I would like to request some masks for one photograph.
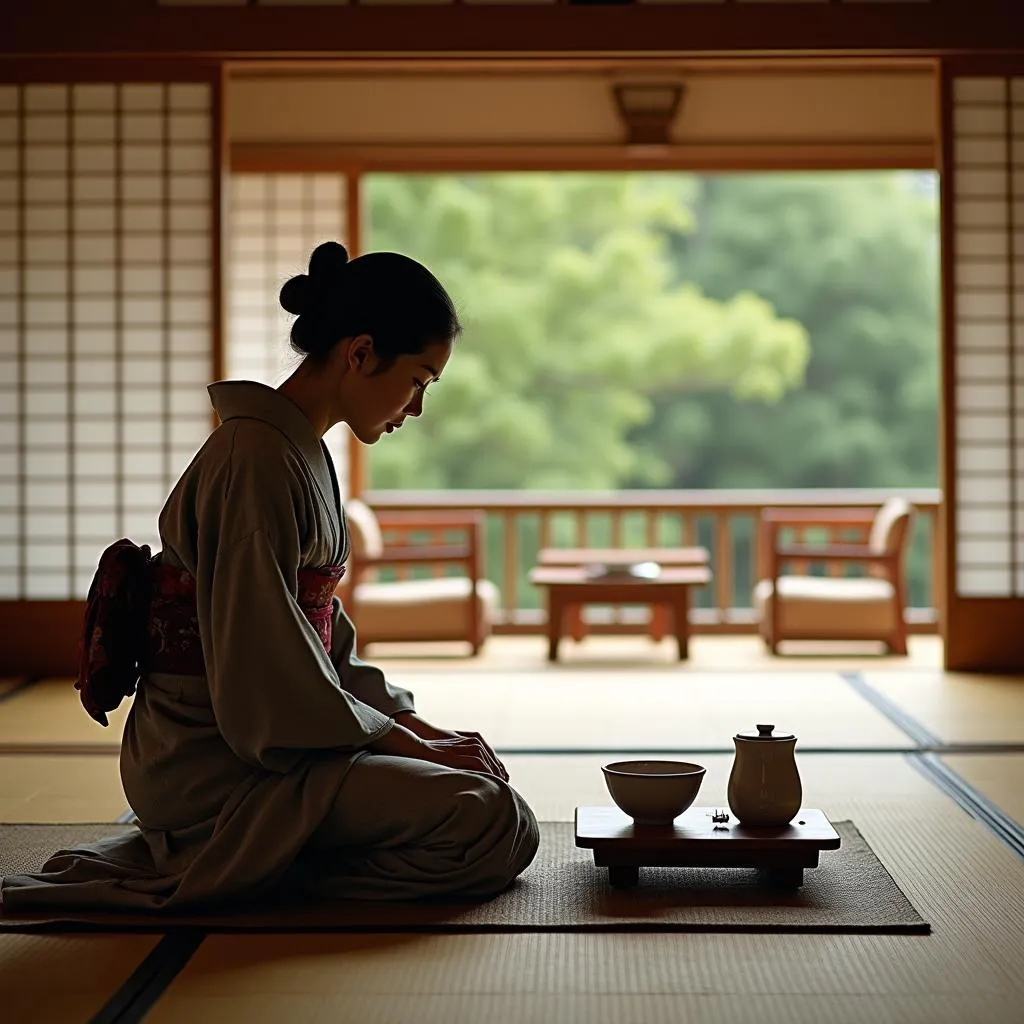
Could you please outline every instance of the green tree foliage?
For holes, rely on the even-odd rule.
[[[423,421],[373,449],[371,467],[374,488],[615,488],[631,481],[660,487],[675,484],[675,443],[693,433],[675,426],[657,443],[650,428],[664,429],[665,410],[701,409],[688,398],[704,392],[740,406],[767,408],[802,382],[810,351],[807,332],[794,318],[780,317],[771,303],[738,274],[732,287],[710,296],[680,274],[674,248],[694,230],[689,195],[700,195],[695,178],[676,175],[570,174],[493,174],[472,176],[373,176],[368,182],[370,248],[402,251],[427,263],[452,292],[465,324],[465,335],[443,379],[431,391]]]
[[[670,461],[672,486],[692,488],[795,487],[825,488],[935,486],[938,481],[938,212],[933,176],[892,173],[710,176],[678,186],[694,213],[695,231],[674,233],[673,244],[677,280],[691,282],[712,298],[725,299],[743,286],[807,329],[811,340],[811,357],[803,386],[776,404],[741,402],[726,394],[703,394],[681,403],[670,396],[654,396],[654,416],[633,430],[631,439],[646,456],[641,465],[658,458]],[[635,473],[626,483],[642,486],[644,479]]]
[[[656,175],[494,174],[468,176],[373,176],[368,179],[369,246],[406,252],[426,262],[451,289],[467,327],[442,382],[431,391],[424,420],[371,450],[374,488],[831,488],[936,486],[938,479],[938,214],[934,175],[888,172],[839,174]],[[927,604],[928,538],[917,530],[909,573],[914,604]]]

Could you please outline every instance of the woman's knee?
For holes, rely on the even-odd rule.
[[[540,839],[539,824],[533,811],[523,797],[510,786],[506,786],[515,801],[518,824],[518,830],[521,841],[521,855],[525,860],[520,870],[524,869],[534,858],[539,847]]]
[[[517,878],[535,858],[539,845],[539,826],[533,812],[523,797],[507,783],[494,778],[479,776],[472,790],[472,814],[475,819],[474,827],[467,830],[467,838],[472,835],[468,849],[476,849],[481,876],[480,880],[489,891],[500,891]]]
[[[471,774],[457,788],[455,796],[459,814],[468,820],[466,824],[472,824],[471,831],[488,832],[496,825],[502,827],[525,826],[536,831],[536,819],[523,798],[509,784],[491,776]]]

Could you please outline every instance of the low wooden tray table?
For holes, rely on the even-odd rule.
[[[708,867],[760,869],[764,883],[777,888],[798,889],[803,883],[803,870],[818,866],[820,851],[839,849],[841,839],[822,810],[803,808],[790,825],[777,828],[756,828],[744,826],[730,816],[727,822],[714,819],[728,813],[709,807],[692,807],[670,825],[638,826],[616,806],[575,808],[575,842],[577,847],[593,849],[595,866],[608,868],[611,887],[628,888],[638,884],[640,867]]]

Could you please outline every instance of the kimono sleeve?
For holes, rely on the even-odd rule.
[[[218,725],[227,743],[242,760],[275,771],[288,771],[303,756],[314,750],[359,750],[390,731],[394,720],[342,689],[333,662],[297,602],[295,555],[281,551],[281,541],[259,528],[217,551],[199,587],[200,627],[211,697]]]
[[[389,683],[381,670],[362,661],[356,653],[356,634],[355,627],[345,611],[339,599],[335,596],[331,659],[335,666],[342,686],[361,701],[390,717],[401,711],[411,711],[415,710],[413,693]]]

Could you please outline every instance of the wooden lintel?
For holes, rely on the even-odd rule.
[[[934,169],[937,165],[936,144],[930,139],[899,142],[877,141],[746,143],[654,146],[509,144],[505,145],[377,145],[257,143],[232,143],[229,164],[233,171],[250,173],[415,172],[642,170],[734,171],[895,169]]]
[[[11,55],[209,55],[221,58],[318,56],[359,54],[365,57],[404,54],[706,54],[939,55],[1010,52],[1024,48],[1024,35],[1016,3],[1005,0],[938,0],[925,4],[628,5],[596,6],[566,4],[500,6],[456,4],[401,7],[351,4],[340,6],[162,6],[150,0],[97,0],[87,5],[64,0],[35,0],[14,5],[5,17],[2,52]]]

